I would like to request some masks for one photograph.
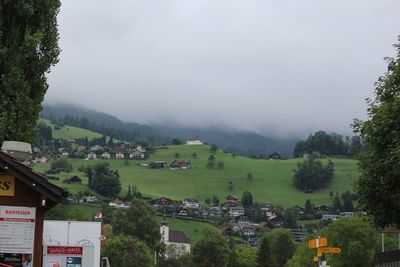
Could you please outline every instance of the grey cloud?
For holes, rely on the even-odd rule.
[[[309,131],[320,129],[349,132],[349,125],[354,117],[365,117],[366,106],[364,99],[372,95],[374,81],[386,71],[383,57],[395,55],[392,45],[397,42],[400,26],[397,12],[400,8],[400,2],[396,0],[370,1],[315,1],[311,0],[297,1],[177,0],[107,1],[103,0],[63,1],[59,17],[60,43],[62,50],[60,61],[49,76],[50,88],[45,98],[49,102],[62,101],[75,103],[116,115],[125,120],[146,123],[170,122],[193,126],[221,124],[236,128],[278,134],[305,134]]]

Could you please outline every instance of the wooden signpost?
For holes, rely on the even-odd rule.
[[[318,266],[322,266],[321,263],[322,263],[321,258],[323,255],[323,253],[334,253],[336,254],[341,252],[341,249],[336,247],[327,247],[327,238],[325,237],[320,237],[317,239],[309,240],[308,243],[308,247],[311,249],[317,249],[317,256],[313,256],[313,260],[314,262],[318,262]]]

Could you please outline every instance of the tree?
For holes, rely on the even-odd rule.
[[[277,267],[277,263],[275,258],[272,252],[272,241],[267,234],[264,234],[260,240],[259,242],[259,246],[257,252],[257,266],[260,267]]]
[[[334,169],[333,162],[329,160],[328,164],[325,166],[322,165],[321,161],[317,160],[311,158],[306,160],[302,163],[297,163],[297,170],[294,170],[295,173],[293,178],[293,182],[296,188],[307,191],[308,190],[314,190],[326,187],[330,182],[333,176]]]
[[[88,184],[90,188],[101,194],[105,196],[111,197],[115,197],[120,192],[121,188],[121,183],[120,183],[118,170],[113,171],[109,169],[109,164],[105,162],[90,166],[81,166],[78,170],[85,173],[88,178],[89,183]]]
[[[213,195],[212,198],[212,202],[214,206],[218,206],[219,204],[219,200],[217,195]]]
[[[335,212],[340,211],[343,209],[343,205],[338,193],[337,191],[336,194],[332,202],[332,208],[333,208]]]
[[[247,191],[243,192],[242,199],[241,199],[243,207],[246,208],[248,208],[252,206],[253,204],[253,198],[251,193],[252,192]]]
[[[208,161],[206,166],[208,167],[206,168],[214,168],[215,166],[215,161]]]
[[[246,177],[248,180],[252,180],[253,179],[253,175],[251,173],[247,173]]]
[[[398,185],[398,179],[400,176],[399,164],[400,160],[400,118],[399,114],[400,110],[400,43],[395,46],[397,53],[397,58],[387,58],[388,69],[385,75],[378,79],[374,93],[376,99],[367,101],[369,118],[365,121],[355,120],[353,126],[355,131],[360,134],[365,148],[363,152],[359,155],[361,175],[356,182],[356,189],[363,197],[362,205],[368,213],[373,216],[375,224],[382,227],[392,225],[400,226],[400,211],[399,207],[400,199],[400,188]]]
[[[111,266],[128,267],[141,267],[154,266],[152,255],[148,246],[143,242],[134,237],[130,236],[117,235],[108,240],[102,250],[102,255],[108,257]]]
[[[195,152],[193,152],[191,156],[192,156],[193,159],[197,158],[197,153]]]
[[[343,206],[344,211],[349,212],[353,212],[354,210],[354,205],[353,205],[351,193],[348,191],[346,191],[346,192],[342,194]]]
[[[197,242],[193,248],[193,252],[192,253],[193,257],[193,261],[197,264],[198,267],[222,267],[226,265],[228,261],[229,253],[229,249],[227,243],[223,237],[219,233],[212,231],[206,228],[203,233],[203,237]]]
[[[235,266],[238,267],[252,267],[257,266],[257,255],[256,251],[252,248],[248,246],[242,246],[235,250],[235,256],[236,262]]]
[[[284,214],[284,218],[285,224],[287,228],[297,228],[297,212],[295,208],[289,208],[285,210]]]
[[[174,138],[173,140],[172,138],[171,144],[174,145],[181,145],[182,143],[182,141],[178,138]]]
[[[272,245],[271,249],[273,256],[276,260],[278,266],[285,266],[286,262],[293,256],[295,249],[295,242],[294,242],[292,233],[287,229],[281,228],[275,228],[277,229],[273,229],[270,233],[270,238],[272,241]]]
[[[132,196],[131,187],[129,184],[128,189],[125,199],[130,202],[132,200]]]
[[[224,167],[225,166],[223,161],[219,161],[217,164],[218,168],[223,169]]]
[[[217,145],[213,144],[212,144],[210,148],[210,153],[215,154],[219,149],[219,147]]]
[[[60,6],[60,0],[52,1],[1,1],[0,6],[1,13],[0,20],[0,132],[0,143],[5,140],[15,140],[33,143],[35,137],[36,126],[41,108],[41,104],[48,87],[46,75],[52,66],[57,63],[60,50],[58,46],[57,16]]]
[[[180,153],[176,152],[174,156],[176,157],[174,158],[179,158],[180,157]]]
[[[357,216],[346,218],[334,221],[317,232],[308,238],[313,239],[319,236],[327,237],[329,247],[338,247],[342,250],[340,254],[327,254],[327,263],[331,266],[351,267],[358,266],[373,266],[373,260],[378,244],[378,235],[370,222],[365,218]],[[307,242],[303,242],[303,244],[297,248],[294,255],[288,264],[288,267],[310,266],[311,255],[316,253],[307,248]]]
[[[73,169],[73,168],[72,164],[67,161],[69,160],[63,159],[59,159],[61,160],[53,161],[51,164],[51,168],[53,169],[57,169],[62,170],[68,173],[72,171]]]
[[[232,181],[229,181],[228,185],[228,189],[231,193],[233,191],[234,187],[234,185]]]
[[[308,214],[313,214],[313,209],[311,201],[308,199],[307,199],[305,203],[305,213]]]
[[[113,231],[115,234],[128,235],[133,236],[145,242],[149,247],[157,252],[161,252],[162,249],[160,232],[158,224],[155,218],[155,211],[148,205],[144,201],[134,198],[131,203],[129,209],[123,210],[116,210],[112,219],[111,223],[113,227]]]

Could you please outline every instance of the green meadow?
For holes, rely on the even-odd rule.
[[[191,161],[193,168],[188,170],[152,169],[146,167],[138,166],[139,161],[129,160],[107,160],[112,169],[118,169],[122,186],[121,196],[125,195],[129,185],[135,185],[144,196],[153,197],[164,196],[176,200],[182,200],[186,198],[198,198],[201,202],[215,194],[221,201],[229,194],[234,194],[240,198],[243,192],[247,190],[252,193],[254,201],[261,203],[270,203],[287,207],[298,205],[303,206],[306,200],[310,199],[314,204],[327,204],[331,202],[330,191],[341,193],[352,189],[352,182],[359,174],[357,166],[357,161],[349,159],[341,159],[333,158],[335,169],[333,180],[329,187],[307,194],[294,188],[292,184],[293,171],[302,159],[277,160],[273,161],[257,159],[231,155],[220,150],[215,154],[217,164],[220,160],[224,162],[224,168],[220,169],[216,167],[212,169],[206,167],[210,153],[208,145],[177,145],[157,149],[146,161],[163,160],[170,164],[175,158],[175,154],[179,152],[179,159]],[[60,181],[54,182],[60,186],[68,188],[73,193],[87,189],[86,185],[64,185],[61,180],[75,174],[84,179],[84,184],[87,184],[87,179],[76,170],[82,165],[95,164],[101,162],[100,160],[91,161],[74,159],[69,159],[74,167],[73,172],[68,174],[64,173],[60,175]],[[42,172],[50,168],[50,163],[38,164],[34,166],[35,170]],[[230,192],[229,182],[233,182],[233,188]],[[251,173],[253,178],[247,179],[247,173]],[[191,157],[193,153],[197,154],[196,158]],[[326,163],[328,159],[321,160]]]
[[[101,134],[88,130],[68,125],[64,125],[66,126],[59,128],[61,129],[55,129],[55,125],[48,120],[44,119],[40,120],[52,128],[52,134],[54,139],[69,139],[82,138],[87,137],[89,140],[94,138],[98,138],[102,136]]]

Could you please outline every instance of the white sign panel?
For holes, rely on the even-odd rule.
[[[34,244],[35,228],[36,208],[27,207],[7,206],[0,206],[0,253],[32,254],[33,254]]]
[[[42,267],[61,267],[61,258],[59,257],[45,257],[44,260],[44,266]]]

